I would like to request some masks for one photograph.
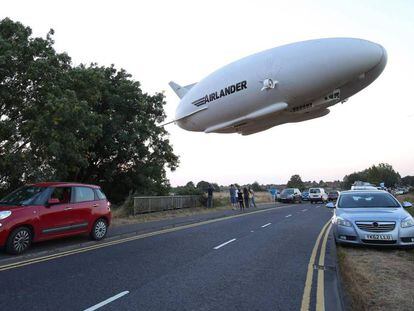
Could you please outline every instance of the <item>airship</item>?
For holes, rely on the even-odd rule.
[[[209,133],[237,133],[248,135],[263,131],[278,125],[305,121],[326,116],[330,111],[330,107],[347,100],[373,82],[383,71],[387,62],[387,51],[379,44],[366,40],[354,38],[326,38],[293,43],[266,50],[246,57],[231,63],[215,71],[197,83],[182,86],[172,81],[168,83],[180,99],[174,120],[165,124],[175,123],[184,130]]]

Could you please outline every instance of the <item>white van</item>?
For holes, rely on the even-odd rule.
[[[324,189],[322,188],[310,188],[309,191],[309,199],[311,203],[318,202],[326,203],[328,200],[328,196]]]

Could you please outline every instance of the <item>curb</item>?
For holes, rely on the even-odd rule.
[[[339,303],[338,307],[341,308],[338,310],[344,311],[348,310],[347,306],[345,302],[346,301],[344,296],[343,283],[341,275],[340,270],[339,262],[337,252],[337,246],[335,242],[334,241],[333,234],[333,230],[330,235],[330,242],[332,246],[332,251],[333,261],[335,268],[337,282],[336,283],[336,287],[337,295],[339,299],[338,303]]]

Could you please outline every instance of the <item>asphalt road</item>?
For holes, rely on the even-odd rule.
[[[12,269],[0,267],[0,310],[84,310],[90,307],[96,308],[104,304],[101,310],[300,310],[303,298],[306,279],[309,278],[309,261],[317,239],[322,229],[331,217],[331,212],[320,205],[296,204],[236,217],[189,225],[110,245],[48,260],[18,265]],[[310,288],[310,309],[316,309],[316,285]],[[330,287],[332,274],[324,277]],[[316,273],[310,280],[316,283]]]

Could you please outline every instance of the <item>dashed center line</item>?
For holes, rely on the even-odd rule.
[[[291,214],[287,215],[284,217],[288,218],[292,216]]]
[[[129,292],[130,291],[125,291],[123,292],[122,292],[101,302],[84,310],[85,311],[93,311],[98,309],[110,303],[115,300],[120,298],[128,294]]]
[[[270,223],[268,223],[262,226],[260,227],[264,228],[272,224]]]
[[[305,212],[309,209],[303,209],[302,212]]]
[[[235,241],[236,241],[235,237],[234,239],[232,239],[215,247],[213,248],[216,250],[226,245]]]

